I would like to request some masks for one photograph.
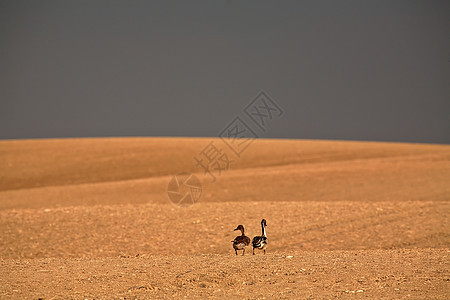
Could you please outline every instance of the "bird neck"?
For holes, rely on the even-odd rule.
[[[262,236],[266,236],[266,233],[264,223],[261,223],[262,231]]]
[[[244,229],[241,229],[241,235],[244,236],[245,234],[244,233]]]

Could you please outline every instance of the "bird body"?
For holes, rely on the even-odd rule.
[[[232,242],[233,242],[233,247],[237,256],[238,253],[236,252],[239,250],[243,250],[242,256],[245,252],[245,247],[249,245],[250,243],[250,238],[245,235],[244,229],[243,225],[239,225],[234,231],[239,230],[241,231],[241,235],[236,237]]]
[[[266,225],[267,227],[266,220],[264,219],[262,219],[261,223],[262,231],[262,235],[260,236],[255,236],[252,240],[253,252],[253,256],[255,253],[255,249],[259,249],[264,251],[264,255],[266,253],[267,243],[267,238],[265,230]]]

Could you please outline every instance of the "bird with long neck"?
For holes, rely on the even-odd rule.
[[[264,255],[266,252],[267,244],[268,240],[267,239],[265,227],[267,226],[266,220],[264,219],[262,219],[261,224],[262,231],[262,235],[260,236],[255,236],[252,240],[253,252],[253,256],[255,253],[255,249],[259,249],[264,251]]]
[[[235,251],[236,255],[238,255],[237,251],[239,250],[243,250],[242,256],[245,252],[245,247],[249,245],[250,243],[250,238],[246,236],[244,231],[244,227],[243,225],[239,225],[234,231],[240,230],[241,231],[241,235],[236,237],[232,242],[233,242],[233,247]]]

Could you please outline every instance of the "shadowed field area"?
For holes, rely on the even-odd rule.
[[[0,141],[0,299],[42,298],[51,299],[136,298],[140,299],[197,297],[261,299],[280,298],[426,298],[447,299],[450,292],[449,256],[450,234],[450,146],[433,145],[329,141],[255,140],[239,158],[219,139],[201,138],[117,138],[113,139],[79,139]],[[202,197],[194,205],[183,208],[173,204],[167,196],[167,186],[172,176],[180,172],[194,173],[202,182]],[[268,254],[252,256],[250,246],[245,256],[235,256],[230,242],[237,234],[232,230],[239,224],[245,225],[247,236],[259,235],[261,218],[267,219]],[[194,158],[212,141],[232,162],[228,169],[214,172],[216,180],[196,166]]]

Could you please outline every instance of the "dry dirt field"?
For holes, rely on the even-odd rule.
[[[450,145],[436,145],[330,141],[256,140],[238,158],[220,139],[204,138],[113,138],[109,139],[71,139],[0,141],[0,299],[188,299],[197,298],[262,299],[450,299]],[[170,202],[167,193],[168,184],[174,175],[181,172],[194,173],[202,183],[202,197],[192,206],[182,207]],[[269,243],[266,256],[259,252],[253,256],[249,247],[245,256],[235,255],[230,241],[238,234],[232,230],[239,224],[245,225],[247,236],[259,235],[261,218],[266,218]],[[211,142],[232,160],[229,169],[215,170],[216,182],[197,165],[194,160]]]

